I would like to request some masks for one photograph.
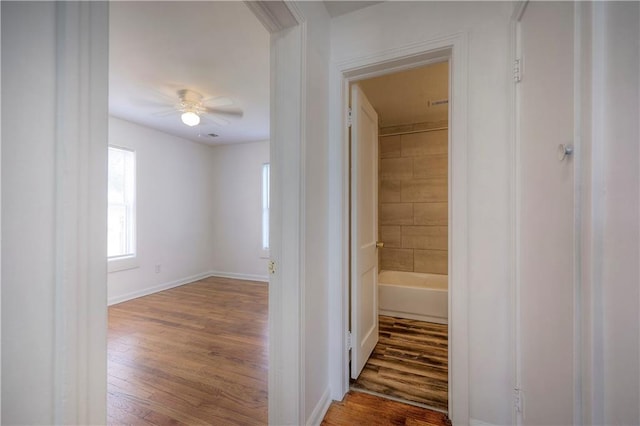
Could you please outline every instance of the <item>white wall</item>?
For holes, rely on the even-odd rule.
[[[137,181],[137,252],[139,267],[132,269],[108,273],[108,296],[111,304],[180,283],[192,281],[206,275],[211,269],[213,254],[213,227],[214,181],[212,175],[211,147],[176,137],[117,118],[109,117],[109,144],[134,149],[136,153]],[[161,265],[160,273],[154,272],[157,264]]]
[[[137,240],[138,268],[108,273],[109,303],[115,303],[193,281],[211,275],[219,275],[267,281],[266,262],[261,249],[262,164],[269,161],[269,141],[213,146],[196,143],[114,117],[109,118],[109,144],[136,150],[137,172]],[[159,274],[155,272],[157,264],[161,265]]]
[[[512,422],[511,406],[513,375],[511,331],[509,244],[510,240],[509,155],[510,150],[509,129],[509,24],[512,8],[510,3],[404,2],[385,2],[333,19],[331,39],[332,61],[336,62],[378,54],[384,51],[463,32],[468,33],[468,136],[468,265],[458,265],[468,267],[469,309],[469,413],[471,418],[494,424],[508,424]]]
[[[585,7],[583,30],[585,35],[583,71],[583,150],[581,154],[584,168],[581,254],[582,266],[582,373],[582,414],[584,424],[640,424],[640,273],[638,267],[640,256],[640,151],[639,147],[640,129],[640,10],[638,3],[597,2]]]
[[[2,424],[96,424],[105,422],[106,376],[106,191],[107,95],[107,6],[99,3],[6,3],[2,4],[2,185],[2,229],[4,249],[2,256]],[[25,114],[36,105],[38,114]]]
[[[54,336],[55,216],[55,70],[55,4],[2,3],[2,104],[2,233],[4,249],[2,255],[2,424],[53,424],[54,371],[53,366]],[[38,105],[37,124],[33,120],[33,116],[19,113],[30,109],[32,105]]]
[[[306,71],[307,75],[306,94],[306,137],[304,163],[305,173],[304,190],[304,240],[305,244],[304,275],[304,340],[305,418],[309,421],[317,421],[316,416],[321,415],[329,402],[328,339],[329,308],[328,303],[328,259],[329,255],[328,240],[328,132],[330,36],[330,22],[328,14],[322,2],[298,2],[307,21],[307,32]]]
[[[603,96],[593,101],[603,103],[602,132],[593,142],[603,146],[603,193],[597,196],[602,196],[604,219],[603,225],[601,294],[594,296],[602,299],[603,362],[604,424],[640,424],[640,273],[638,267],[640,256],[639,158],[640,80],[640,5],[636,2],[625,3],[604,3],[601,32],[604,37],[603,67],[604,73],[596,84],[602,84]]]
[[[228,145],[222,145],[211,148],[211,179],[212,191],[211,196],[213,200],[211,221],[209,225],[212,229],[212,258],[211,269],[216,273],[267,281],[267,253],[262,251],[262,165],[269,162],[269,141],[256,142]]]

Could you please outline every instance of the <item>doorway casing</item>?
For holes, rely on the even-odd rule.
[[[352,82],[443,61],[449,61],[450,84],[449,89],[449,216],[449,257],[448,261],[449,293],[449,416],[454,424],[469,424],[468,324],[467,277],[468,273],[467,206],[467,74],[467,34],[463,32],[440,38],[383,51],[371,55],[348,58],[332,65],[330,83],[331,89],[330,136],[329,156],[330,166],[329,199],[330,208],[329,227],[329,262],[330,268],[329,291],[330,327],[329,358],[331,397],[340,401],[349,389],[349,353],[347,342],[349,327],[349,279],[350,275],[349,212],[350,165],[349,160],[349,131],[347,125],[349,102],[349,86]]]
[[[57,33],[53,44],[58,72],[55,77],[56,97],[41,113],[53,116],[56,126],[55,193],[56,218],[51,230],[56,236],[56,244],[52,251],[55,260],[54,299],[46,302],[51,311],[55,333],[50,348],[53,368],[51,413],[47,412],[56,424],[103,424],[106,419],[106,346],[107,325],[106,264],[106,182],[108,79],[108,3],[102,2],[58,3],[42,11],[44,18],[54,20]],[[279,315],[270,315],[269,418],[271,424],[304,424],[304,366],[301,361],[303,353],[301,302],[304,291],[303,271],[299,265],[304,263],[302,224],[304,200],[301,195],[304,151],[306,27],[304,18],[294,3],[280,1],[256,2],[252,10],[271,34],[272,98],[272,136],[271,151],[272,165],[277,168],[272,174],[273,209],[271,223],[271,253],[279,268],[270,281],[269,312]],[[47,54],[51,45],[42,47]]]

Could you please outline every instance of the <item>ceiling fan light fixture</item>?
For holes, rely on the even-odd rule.
[[[182,112],[181,118],[182,122],[186,125],[192,127],[198,125],[200,122],[200,118],[198,114],[192,111],[187,111],[183,113]]]

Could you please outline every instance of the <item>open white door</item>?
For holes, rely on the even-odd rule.
[[[378,192],[378,119],[377,114],[358,85],[354,84],[351,90],[351,108],[352,114],[351,137],[351,331],[352,352],[351,357],[351,378],[357,378],[378,341],[378,300],[377,277],[378,273],[376,244],[377,240]]]
[[[574,136],[574,71],[573,67],[574,31],[574,4],[567,2],[532,2],[528,3],[518,23],[518,45],[522,68],[521,79],[516,88],[518,103],[518,159],[519,191],[518,220],[519,334],[519,386],[522,392],[523,402],[519,423],[526,425],[564,425],[575,424],[574,411],[574,314],[574,229],[575,225],[574,200],[574,164],[571,153],[564,155],[560,144],[571,144]]]

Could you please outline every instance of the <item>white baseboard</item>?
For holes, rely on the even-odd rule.
[[[211,272],[206,272],[181,279],[136,291],[113,297],[108,299],[108,306],[123,302],[158,292],[194,282],[212,276]]]
[[[208,276],[212,276],[224,278],[238,279],[243,280],[265,282],[269,283],[269,277],[266,275],[259,275],[238,273],[218,271],[210,271]]]
[[[476,419],[470,418],[469,421],[469,426],[498,426],[491,423],[489,423]]]
[[[330,391],[328,387],[325,391],[307,420],[306,425],[309,426],[317,426],[321,424],[323,419],[327,412],[332,401],[330,397]]]
[[[231,273],[216,271],[210,271],[181,279],[136,291],[113,297],[108,299],[108,306],[134,299],[183,285],[214,276],[218,277],[263,282],[268,282],[268,276],[253,275],[249,274]]]

